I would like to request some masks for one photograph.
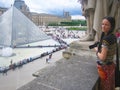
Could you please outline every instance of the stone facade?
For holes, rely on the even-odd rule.
[[[32,20],[35,24],[39,26],[40,25],[47,25],[53,23],[59,24],[59,23],[64,21],[65,22],[70,22],[71,20],[71,16],[64,17],[66,16],[62,17],[61,17],[53,15],[43,13],[41,14],[35,13],[31,13],[32,19]]]

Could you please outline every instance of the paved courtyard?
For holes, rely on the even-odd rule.
[[[52,64],[47,64],[46,63],[46,58],[48,58],[48,56],[46,56],[44,57],[29,63],[18,69],[18,68],[13,71],[13,70],[8,71],[7,74],[7,75],[0,74],[0,90],[16,90],[22,86],[26,84],[35,79],[32,74],[39,70],[41,70],[41,69],[46,67]],[[62,57],[62,51],[57,51],[59,52],[53,53],[53,54],[51,63],[57,62],[56,61],[61,59]]]

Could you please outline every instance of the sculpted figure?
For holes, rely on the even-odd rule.
[[[118,28],[120,28],[120,0],[78,0],[82,5],[82,9],[83,17],[84,15],[87,21],[87,24],[88,30],[87,30],[85,38],[80,39],[83,41],[88,41],[92,40],[97,41],[100,39],[101,32],[100,28],[101,30],[101,22],[103,18],[103,17],[107,16],[111,16],[115,18],[116,22],[115,21],[116,25],[115,30]]]
[[[89,40],[93,40],[94,38],[94,33],[95,33],[93,29],[93,25],[94,15],[96,5],[94,4],[96,4],[96,0],[81,0],[82,7],[82,11],[83,17],[84,15],[87,21],[87,27],[88,29],[86,33],[86,37],[81,39],[82,41],[86,40],[84,41]]]
[[[114,0],[112,4],[111,13],[110,11],[110,16],[115,17],[116,23],[116,30],[119,30],[120,30],[120,0]],[[119,32],[120,32],[120,31],[119,31]]]

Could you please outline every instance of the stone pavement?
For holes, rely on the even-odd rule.
[[[96,65],[96,57],[94,52],[86,50],[79,50],[79,53],[77,53],[74,55],[69,59],[67,59],[63,58],[59,60],[55,63],[51,63],[50,62],[49,67],[47,67],[38,71],[38,77],[34,79],[34,80],[23,86],[18,89],[19,90],[92,90],[92,89],[96,82],[98,78],[97,70]]]
[[[0,74],[0,90],[16,90],[26,84],[35,79],[32,74],[39,70],[48,66],[50,65],[48,64],[46,64],[46,58],[48,58],[48,56],[46,56],[44,57],[29,63],[25,65],[19,69],[15,69],[14,71],[11,70],[7,72],[7,75],[4,75]],[[64,50],[59,51],[54,53],[53,54],[51,63],[53,63],[62,58],[62,51]]]

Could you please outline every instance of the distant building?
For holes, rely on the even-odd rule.
[[[36,13],[30,12],[29,7],[25,4],[24,0],[15,0],[13,5],[23,13],[25,14],[23,15],[26,15],[31,21],[32,19],[32,23],[33,21],[37,26],[46,25],[53,23],[59,24],[61,22],[70,22],[71,20],[71,15],[70,17],[69,12],[63,12],[63,16],[59,17],[61,16],[57,16],[43,13]],[[0,15],[4,13],[8,8],[1,8],[0,6]]]
[[[31,18],[31,13],[28,6],[27,6],[23,0],[15,0],[13,5],[23,13],[25,14],[23,15],[26,15],[30,20]]]
[[[6,8],[0,7],[0,16],[8,9]]]
[[[47,25],[52,23],[56,23],[59,24],[61,22],[70,22],[71,20],[71,16],[64,16],[62,17],[48,14],[42,13],[43,14],[34,13],[30,13],[32,14],[31,17],[32,15],[32,20],[35,24],[39,26],[40,25]]]

